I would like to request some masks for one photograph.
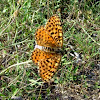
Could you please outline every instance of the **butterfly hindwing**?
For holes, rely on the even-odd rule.
[[[53,56],[53,53],[43,51],[37,48],[33,51],[33,52],[31,57],[33,62],[36,64],[38,64],[39,61],[43,59],[49,58]]]
[[[35,34],[35,39],[37,44],[41,46],[51,47],[55,47],[56,45],[56,41],[54,41],[54,39],[48,34],[47,33],[44,27],[42,26],[38,29],[37,30]]]

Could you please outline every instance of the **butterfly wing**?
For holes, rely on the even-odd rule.
[[[62,28],[61,24],[60,19],[57,15],[53,15],[52,18],[51,16],[47,23],[45,27],[46,33],[50,35],[54,40],[56,43],[56,47],[62,47],[63,45],[63,35]]]
[[[50,81],[50,80],[53,76],[57,70],[58,67],[61,59],[61,55],[59,54],[46,52],[39,49],[35,49],[32,54],[32,59],[35,64],[38,64],[39,68],[39,72],[42,79],[42,80],[47,82]]]
[[[36,43],[39,45],[53,48],[54,47],[58,47],[56,48],[61,47],[62,47],[63,43],[63,35],[62,28],[61,24],[60,19],[57,15],[55,15],[51,17],[50,18],[47,23],[45,27],[42,26],[38,29],[37,30],[35,34]]]
[[[47,33],[44,27],[42,26],[38,29],[37,30],[35,34],[35,36],[36,44],[37,44],[41,46],[50,47],[55,47],[56,45],[56,41],[54,41],[54,39],[48,34]]]
[[[39,61],[43,59],[49,58],[53,56],[53,53],[46,52],[41,50],[37,48],[33,51],[33,52],[31,56],[32,60],[35,64],[38,64]]]
[[[52,57],[45,59],[40,60],[39,65],[39,69],[40,75],[43,81],[48,82],[49,82],[57,70],[61,59],[61,55],[57,54],[54,54]]]

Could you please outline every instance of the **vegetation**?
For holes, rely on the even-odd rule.
[[[0,99],[4,100],[6,99],[8,100],[18,98],[26,100],[37,100],[35,99],[44,100],[44,99],[51,100],[94,100],[92,99],[99,100],[100,98],[100,84],[99,80],[100,76],[100,1],[98,0],[41,0],[0,0]],[[63,50],[67,52],[62,57],[61,63],[57,72],[54,77],[54,82],[51,82],[48,86],[48,84],[42,82],[38,72],[37,66],[35,66],[31,60],[31,55],[34,49],[35,42],[34,38],[35,30],[46,23],[47,19],[55,13],[59,13],[61,19],[63,30],[63,37],[64,41]]]

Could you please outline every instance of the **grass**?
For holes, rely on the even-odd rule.
[[[9,100],[14,97],[15,98],[20,97],[18,98],[37,100],[35,99],[43,100],[47,98],[49,100],[59,100],[64,99],[68,100],[73,99],[82,100],[90,100],[94,99],[98,100],[100,99],[99,92],[100,86],[99,82],[100,74],[99,72],[100,68],[100,2],[95,0],[86,0],[88,1],[83,0],[79,1],[75,0],[65,1],[67,0],[50,1],[42,0],[31,1],[33,0],[21,0],[17,1],[13,0],[1,0],[0,3],[1,8],[0,9],[0,99],[4,100],[7,99]],[[31,55],[34,49],[35,42],[34,38],[34,34],[37,28],[46,23],[47,19],[58,11],[60,11],[61,20],[63,29],[63,36],[64,40],[63,49],[67,51],[62,58],[61,63],[57,72],[54,77],[54,82],[49,85],[43,84],[38,73],[37,66],[35,66],[31,60]],[[42,90],[41,88],[42,85]]]

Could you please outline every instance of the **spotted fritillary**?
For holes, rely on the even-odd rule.
[[[41,77],[43,81],[48,82],[49,82],[57,70],[58,67],[61,59],[61,54],[56,52],[58,50],[61,48],[62,48],[63,44],[63,35],[60,19],[58,16],[59,15],[54,15],[51,17],[50,18],[45,26],[42,26],[38,29],[37,30],[35,34],[35,38],[36,42],[35,48],[32,54],[32,59],[35,64],[38,64],[39,68],[39,72]]]

